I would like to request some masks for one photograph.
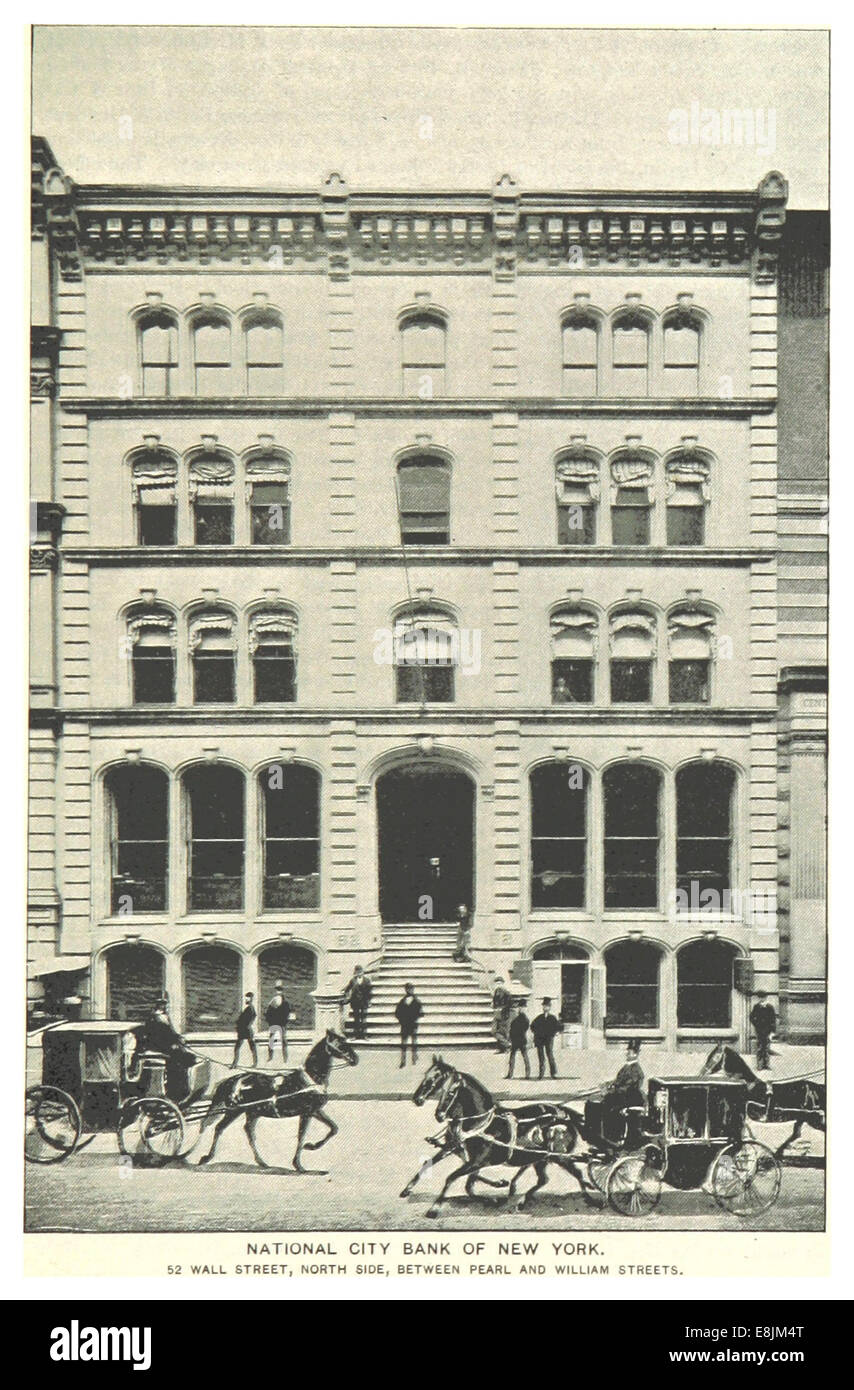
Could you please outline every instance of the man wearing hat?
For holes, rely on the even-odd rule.
[[[537,1053],[539,1069],[539,1080],[544,1078],[546,1058],[548,1061],[550,1074],[553,1079],[557,1077],[557,1070],[553,1048],[554,1039],[560,1029],[559,1021],[551,1011],[552,999],[545,996],[542,1000],[542,1012],[531,1022],[531,1033]]]
[[[244,1042],[248,1044],[253,1066],[257,1068],[258,1064],[258,1057],[254,1031],[257,1014],[254,1005],[254,996],[252,992],[247,992],[243,1009],[236,1020],[236,1037],[232,1067],[237,1068],[240,1053]]]
[[[631,1117],[624,1114],[626,1110],[644,1106],[644,1073],[639,1061],[640,1043],[631,1039],[627,1045],[625,1061],[614,1078],[599,1095],[588,1100],[585,1106],[585,1119],[588,1126],[612,1142],[621,1142],[628,1132],[627,1126]]]
[[[515,1012],[509,1024],[510,1053],[508,1066],[507,1079],[513,1079],[515,1061],[517,1054],[521,1056],[524,1066],[526,1079],[530,1079],[531,1073],[527,1047],[527,1036],[529,1028],[529,1021],[524,1008],[524,999],[520,998],[515,1001]]]
[[[406,983],[404,996],[397,1004],[395,1012],[400,1026],[401,1044],[401,1052],[400,1069],[405,1066],[406,1061],[407,1041],[411,1046],[411,1052],[413,1064],[417,1061],[417,1034],[418,1022],[423,1011],[422,1004],[415,994],[414,989],[411,983]]]

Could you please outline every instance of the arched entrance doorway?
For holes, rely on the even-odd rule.
[[[379,909],[383,922],[454,921],[459,903],[474,907],[474,785],[467,773],[435,763],[413,763],[391,769],[380,776],[376,784],[378,833]]]

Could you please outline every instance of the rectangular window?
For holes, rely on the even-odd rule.
[[[669,698],[671,703],[686,703],[701,704],[708,703],[710,698],[710,662],[706,659],[672,659],[669,664]]]
[[[176,544],[177,509],[174,503],[159,504],[147,503],[141,494],[138,510],[138,530],[139,544],[145,546],[167,546]]]
[[[451,703],[454,699],[454,667],[450,665],[420,665],[413,664],[396,666],[396,700],[402,703],[417,702]]]
[[[610,664],[611,686],[611,703],[649,703],[652,697],[652,664],[650,660],[614,658]]]
[[[626,396],[646,396],[648,389],[648,335],[644,326],[639,324],[615,327],[613,335],[613,377],[616,394]]]
[[[633,984],[608,982],[606,993],[606,1013],[608,1029],[621,1028],[654,1028],[658,1026],[658,983],[643,983]]]
[[[197,501],[194,505],[195,533],[195,543],[199,545],[231,544],[233,540],[233,507],[230,501]]]
[[[554,703],[590,703],[593,699],[593,659],[558,659],[552,661],[552,699]]]
[[[174,702],[175,694],[175,663],[173,649],[168,646],[139,646],[135,649],[132,662],[133,682],[133,704],[170,704]]]
[[[289,644],[265,643],[259,647],[254,658],[255,688],[255,703],[291,703],[296,699],[295,684],[296,673],[293,649]]]
[[[256,483],[252,485],[250,512],[251,516],[251,541],[253,545],[284,545],[290,543],[290,506],[287,482],[276,482]]]
[[[597,359],[598,337],[595,324],[581,322],[567,324],[563,331],[563,384],[565,394],[574,397],[596,396],[598,387]]]
[[[702,545],[704,541],[704,530],[705,508],[702,504],[687,506],[668,506],[666,511],[667,529],[667,544],[674,546],[687,546]]]
[[[235,666],[233,652],[197,652],[193,661],[194,676],[194,703],[233,703],[235,699]]]
[[[583,502],[561,502],[558,508],[558,544],[563,545],[594,545],[596,540],[596,507],[590,500]]]
[[[651,512],[647,489],[619,487],[611,515],[612,521],[612,540],[614,545],[631,545],[644,546],[650,544],[650,516]]]

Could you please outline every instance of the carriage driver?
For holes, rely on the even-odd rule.
[[[182,1036],[173,1028],[168,1011],[168,999],[162,995],[156,1002],[153,1009],[140,1028],[135,1031],[137,1053],[142,1055],[148,1053],[162,1054],[166,1060],[165,1082],[167,1094],[176,1095],[187,1089],[188,1068],[195,1062],[195,1055],[187,1049]]]
[[[627,1045],[625,1061],[614,1079],[598,1096],[588,1101],[585,1107],[585,1116],[589,1124],[599,1129],[604,1138],[617,1143],[622,1136],[624,1125],[623,1112],[629,1108],[644,1107],[644,1073],[639,1061],[640,1041],[630,1040]]]

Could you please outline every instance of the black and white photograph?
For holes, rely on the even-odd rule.
[[[385,1274],[436,1253],[471,1274],[492,1237],[581,1236],[566,1259],[581,1276],[618,1273],[606,1241],[668,1233],[717,1272],[748,1272],[768,1232],[815,1236],[804,1272],[826,1233],[828,300],[828,32],[817,30],[151,27],[79,25],[32,30],[29,729],[24,1231],[64,1272],[82,1235],[135,1237],[239,1234],[245,1272],[277,1252],[306,1272],[358,1274],[360,1234],[386,1233]]]

